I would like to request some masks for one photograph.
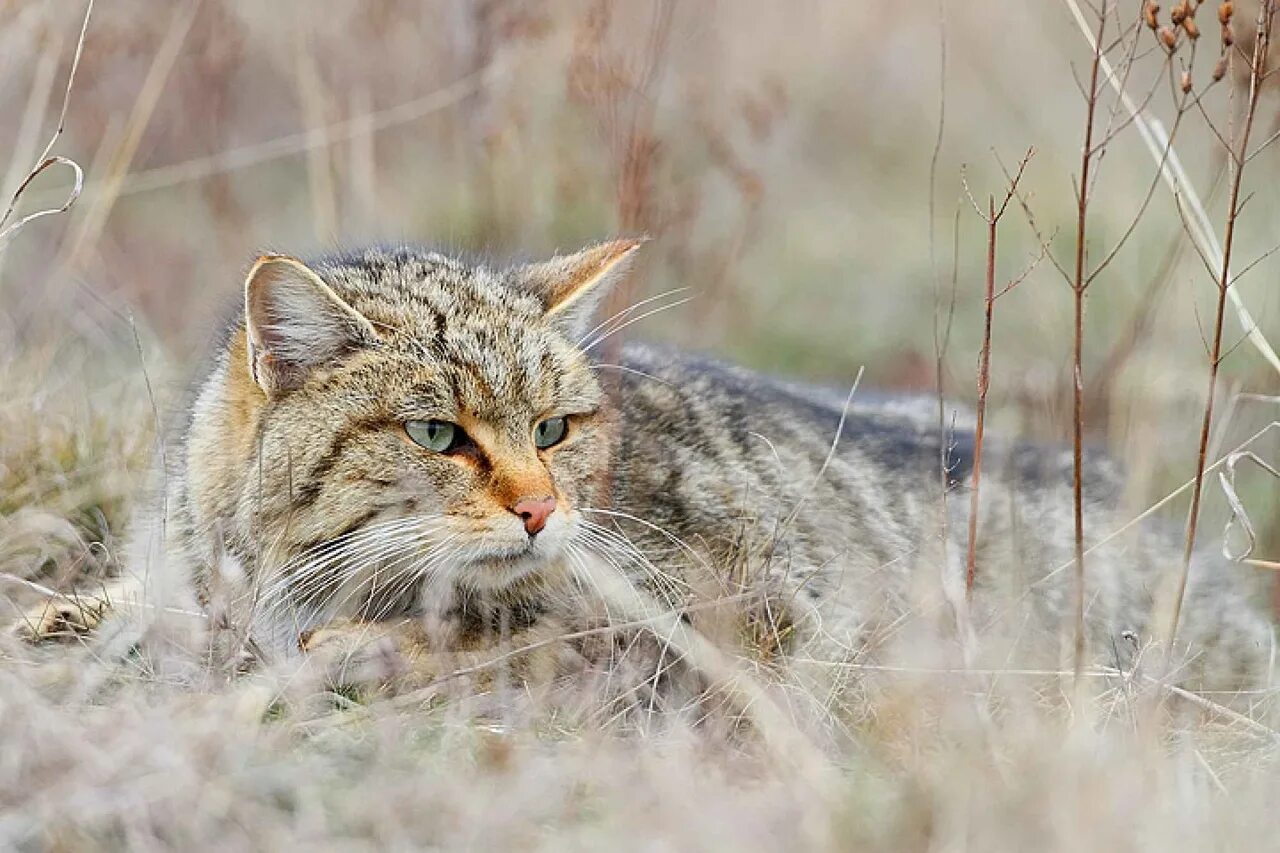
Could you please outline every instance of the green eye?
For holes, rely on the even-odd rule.
[[[412,420],[405,423],[405,431],[413,441],[424,448],[441,453],[453,450],[466,442],[466,434],[454,424],[446,421],[432,420],[426,421]]]
[[[540,449],[545,449],[553,446],[563,440],[567,432],[567,422],[565,417],[552,417],[538,423],[534,431],[534,438],[536,446]]]

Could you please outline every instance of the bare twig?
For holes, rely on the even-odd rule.
[[[1072,400],[1073,505],[1075,574],[1074,615],[1075,636],[1073,668],[1078,682],[1086,660],[1084,519],[1083,514],[1083,465],[1084,389],[1082,367],[1084,344],[1084,297],[1088,286],[1086,245],[1089,201],[1090,174],[1095,155],[1093,140],[1098,99],[1099,74],[1104,58],[1102,39],[1106,24],[1107,2],[1103,0],[1099,16],[1098,31],[1092,43],[1093,49],[1089,88],[1087,93],[1084,134],[1076,193],[1077,209],[1074,269],[1072,281],[1073,302]]]
[[[68,158],[52,155],[53,148],[64,131],[72,91],[79,65],[95,0],[89,0],[86,7],[64,93],[57,126],[34,166],[12,195],[8,205],[0,219],[0,251],[23,226],[37,219],[67,211],[80,196],[84,182],[83,172],[80,166]],[[24,192],[38,175],[54,165],[64,165],[72,169],[74,176],[73,184],[64,202],[59,207],[42,209],[27,215],[6,226]]]
[[[1250,560],[1257,543],[1257,537],[1254,526],[1236,490],[1236,466],[1241,461],[1250,461],[1275,478],[1280,480],[1280,471],[1251,451],[1231,453],[1227,458],[1224,471],[1218,473],[1220,484],[1232,512],[1223,530],[1222,552],[1224,557],[1233,562],[1244,562],[1255,566],[1261,563],[1270,565],[1270,561]],[[1244,547],[1237,553],[1233,551],[1231,544],[1231,533],[1238,524],[1246,539]]]
[[[164,38],[151,63],[130,113],[123,138],[113,153],[101,190],[90,199],[86,213],[81,217],[64,253],[65,262],[74,267],[84,259],[89,247],[97,242],[119,196],[119,189],[141,144],[144,133],[153,115],[163,89],[200,6],[201,0],[190,0],[184,7],[174,12]]]
[[[1249,66],[1249,88],[1247,105],[1239,131],[1239,142],[1228,151],[1229,191],[1220,268],[1216,281],[1218,292],[1209,357],[1208,385],[1201,426],[1194,482],[1186,527],[1183,557],[1168,634],[1164,667],[1167,671],[1177,633],[1196,541],[1204,478],[1213,419],[1216,388],[1223,355],[1223,329],[1227,301],[1233,280],[1230,269],[1237,220],[1241,205],[1241,189],[1250,135],[1257,112],[1265,64],[1276,8],[1270,3],[1260,3],[1253,52]]]
[[[930,262],[934,280],[933,333],[938,429],[941,440],[939,446],[939,538],[944,576],[943,589],[952,589],[947,579],[949,562],[949,524],[948,495],[951,484],[950,444],[946,439],[946,409],[945,361],[954,321],[958,278],[958,259],[960,212],[958,206],[953,217],[952,263],[950,290],[943,321],[943,299],[936,244],[937,171],[945,136],[947,88],[947,25],[945,0],[938,0],[939,42],[938,125],[929,166],[929,192],[928,225]],[[957,621],[964,621],[964,616],[957,611]]]
[[[995,289],[997,236],[999,223],[1016,191],[1027,165],[1034,154],[1034,148],[1028,148],[1006,189],[1005,195],[998,208],[993,195],[988,198],[987,213],[982,216],[987,225],[987,262],[985,284],[983,340],[979,358],[978,379],[978,393],[971,487],[965,581],[966,599],[971,599],[976,576],[976,556],[986,405],[990,381],[991,342],[995,301],[1025,277],[1025,273],[997,293]],[[971,204],[979,210],[977,203],[965,182],[965,192]],[[946,473],[944,469],[944,489]]]
[[[948,435],[945,412],[946,387],[945,382],[945,360],[953,330],[958,286],[959,258],[960,210],[958,206],[953,217],[952,264],[950,287],[945,309],[945,322],[940,316],[942,311],[941,294],[935,280],[934,330],[935,372],[939,435],[944,437],[939,449],[941,500],[941,541],[944,552],[944,566],[948,539],[948,517],[947,502],[951,479],[952,462],[950,458],[950,444],[944,438]]]
[[[329,124],[208,155],[126,174],[120,181],[116,194],[120,197],[151,192],[202,180],[328,147],[372,133],[378,133],[412,123],[455,106],[476,91],[505,73],[505,66],[498,64],[464,77],[440,89],[387,108],[357,115]],[[92,193],[106,186],[106,180],[89,181],[84,188]]]
[[[0,252],[9,242],[26,224],[43,217],[63,213],[70,209],[80,197],[84,183],[83,169],[72,159],[54,155],[42,160],[28,175],[19,186],[13,195],[7,217],[25,190],[35,178],[48,169],[60,165],[70,168],[74,176],[74,183],[67,197],[58,207],[44,208],[25,215],[0,230]]]
[[[1146,285],[1126,326],[1127,331],[1117,337],[1116,341],[1094,373],[1095,379],[1090,388],[1090,400],[1099,407],[1104,404],[1115,381],[1130,358],[1150,335],[1162,293],[1172,280],[1171,274],[1182,254],[1182,249],[1185,244],[1180,232],[1175,231],[1158,265]]]
[[[1132,117],[1134,124],[1153,159],[1159,164],[1161,176],[1181,206],[1184,202],[1190,213],[1187,230],[1197,250],[1204,256],[1221,260],[1223,253],[1204,207],[1189,178],[1176,151],[1168,143],[1169,137],[1160,121],[1144,113],[1125,91],[1122,82],[1104,55],[1100,64],[1108,82]],[[1248,332],[1250,341],[1270,366],[1280,374],[1280,358],[1262,333],[1237,290],[1229,289],[1228,297],[1242,328]],[[1064,0],[1086,40],[1095,51],[1098,43],[1088,24],[1077,0]]]

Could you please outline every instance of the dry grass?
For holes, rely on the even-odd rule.
[[[1012,270],[1038,255],[1079,258],[1066,288],[1046,263],[1000,300],[1000,321],[987,339],[987,430],[1108,445],[1132,474],[1127,503],[1134,517],[1196,473],[1275,419],[1274,395],[1275,371],[1227,317],[1204,439],[1187,425],[1202,419],[1206,356],[1199,325],[1220,330],[1227,293],[1251,308],[1261,338],[1280,340],[1273,282],[1278,144],[1250,157],[1244,192],[1219,190],[1223,145],[1249,83],[1236,61],[1211,88],[1220,35],[1210,2],[1199,13],[1201,59],[1191,65],[1146,39],[1105,45],[1130,96],[1176,131],[1177,169],[1153,160],[1122,102],[1093,80],[1102,149],[1079,151],[1081,94],[1071,79],[1096,57],[1059,4],[946,4],[946,126],[938,133],[939,4],[628,4],[563,0],[412,4],[385,0],[279,7],[229,0],[156,7],[126,0],[95,9],[58,151],[85,170],[84,196],[66,214],[31,220],[0,253],[0,622],[37,598],[32,584],[69,590],[117,571],[129,514],[144,492],[156,438],[255,248],[321,249],[368,239],[418,239],[495,252],[543,252],[627,230],[654,236],[630,300],[688,285],[698,300],[646,323],[647,332],[769,368],[844,382],[865,365],[868,384],[913,390],[972,388],[974,357],[984,342],[985,228],[962,216],[953,259],[935,257],[930,226],[950,229],[964,163],[971,186],[1001,187],[1007,180],[987,149],[1038,151],[1018,190],[1033,227],[1006,218],[995,263]],[[136,652],[80,643],[45,649],[0,639],[0,847],[21,849],[371,847],[1042,849],[1263,848],[1280,836],[1274,697],[1169,695],[1156,725],[1143,725],[1150,679],[1090,668],[1068,702],[1070,672],[1011,670],[990,642],[974,657],[912,622],[884,655],[799,664],[794,674],[714,647],[699,652],[729,698],[712,721],[611,719],[584,694],[535,699],[500,686],[487,698],[440,690],[411,701],[327,694],[290,672],[227,676],[181,645]],[[8,202],[57,122],[80,21],[58,2],[0,5],[0,153]],[[1273,481],[1234,484],[1251,517],[1262,562],[1280,556]],[[939,266],[956,266],[955,317],[936,352],[929,323]],[[31,182],[15,216],[62,205],[72,184],[50,168]],[[1253,109],[1254,140],[1274,139],[1280,100],[1268,78]],[[1237,261],[1205,273],[1214,222],[1229,215]],[[1074,306],[1092,344],[1079,350],[1085,392],[1073,402]],[[1199,537],[1217,536],[1226,507],[1206,487]],[[1160,181],[1191,181],[1205,210],[1171,202]],[[1255,4],[1239,2],[1234,37],[1246,57]],[[1128,32],[1139,6],[1108,3],[1115,31]],[[1249,449],[1274,460],[1277,431],[1265,430]],[[1070,173],[1100,168],[1074,193]],[[1196,74],[1193,97],[1180,87],[1184,67]]]

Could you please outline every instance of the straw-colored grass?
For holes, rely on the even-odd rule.
[[[647,322],[643,331],[781,372],[846,383],[865,366],[865,384],[930,393],[935,383],[931,320],[940,270],[956,265],[955,320],[937,362],[950,394],[973,386],[975,357],[984,341],[985,229],[962,210],[954,260],[929,231],[951,229],[964,171],[971,186],[1000,188],[1005,179],[989,152],[1038,151],[1001,225],[999,269],[1021,269],[1028,256],[1074,257],[1076,225],[1087,213],[1085,273],[1107,258],[1085,304],[1084,421],[1071,414],[1072,293],[1043,262],[1002,299],[991,337],[987,432],[1064,443],[1078,423],[1085,442],[1105,444],[1130,472],[1125,515],[1183,510],[1195,467],[1206,363],[1198,324],[1212,323],[1216,297],[1197,252],[1212,255],[1227,201],[1217,182],[1228,78],[1195,110],[1157,69],[1182,68],[1143,41],[1099,64],[1098,123],[1109,139],[1086,213],[1072,194],[1084,104],[1072,77],[1094,58],[1067,4],[790,4],[337,2],[282,10],[239,0],[163,5],[124,0],[95,8],[54,154],[68,159],[31,180],[11,220],[63,206],[81,169],[84,192],[69,210],[27,221],[0,244],[0,623],[8,626],[47,589],[92,591],[121,569],[130,515],[144,502],[158,438],[178,418],[184,381],[234,297],[242,266],[258,247],[311,251],[373,239],[411,239],[494,252],[542,253],[629,229],[654,236],[626,300],[689,286],[696,299]],[[617,714],[594,682],[533,696],[499,677],[488,694],[468,694],[464,677],[406,697],[329,692],[301,671],[227,672],[183,644],[78,641],[41,647],[0,636],[0,849],[536,848],[753,849],[1264,849],[1280,838],[1280,753],[1272,691],[1226,696],[1163,690],[1155,677],[1092,666],[1032,671],[1001,664],[999,639],[979,635],[980,656],[915,620],[894,627],[896,641],[874,656],[786,663],[708,639],[606,574],[598,578],[622,621],[674,643],[704,675],[709,699],[694,714]],[[1228,295],[1249,313],[1228,312],[1198,536],[1212,543],[1224,517],[1215,461],[1246,439],[1262,459],[1275,459],[1274,367],[1258,342],[1280,339],[1273,282],[1278,144],[1250,159]],[[58,121],[82,18],[49,0],[0,8],[0,202],[25,179]],[[1255,555],[1263,565],[1280,557],[1275,486],[1241,474],[1232,486],[1258,532]],[[1203,4],[1196,74],[1205,83],[1217,53],[1216,3]],[[1274,138],[1275,78],[1261,92],[1255,139]],[[1172,159],[1154,121],[1186,107]],[[945,126],[938,132],[938,78],[945,72]],[[1150,190],[1167,180],[1185,204]],[[1238,2],[1237,30],[1258,10]]]

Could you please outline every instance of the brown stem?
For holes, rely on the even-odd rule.
[[[983,342],[980,355],[974,453],[966,564],[966,598],[971,598],[976,576],[976,549],[987,393],[990,382],[991,337],[994,313],[996,248],[998,225],[994,198],[989,198],[987,222],[988,227],[987,260],[984,307],[985,311]]]
[[[959,213],[958,206],[954,218],[951,287],[945,330],[941,322],[941,288],[938,274],[936,245],[936,218],[937,172],[945,134],[947,63],[947,33],[945,0],[938,0],[939,40],[939,82],[938,125],[929,167],[929,244],[931,268],[934,276],[933,327],[939,446],[940,508],[940,528],[939,535],[944,567],[948,561],[948,490],[950,483],[949,443],[945,415],[945,360],[954,318],[958,275]]]
[[[1008,184],[1004,198],[998,208],[993,197],[989,197],[987,213],[983,214],[965,183],[965,192],[970,202],[987,224],[988,230],[984,307],[984,332],[978,372],[978,393],[972,474],[966,564],[966,600],[971,599],[976,577],[976,553],[987,394],[990,382],[991,342],[995,302],[1024,279],[1038,261],[996,293],[995,289],[997,236],[999,223],[1012,199],[1017,193],[1019,183],[1030,160],[1035,154],[1035,148],[1028,148],[1013,176],[1008,178]],[[946,473],[944,469],[944,490],[946,486]]]
[[[1099,16],[1099,29],[1095,43],[1086,109],[1085,134],[1081,151],[1081,166],[1077,189],[1077,216],[1074,275],[1072,285],[1074,301],[1074,335],[1072,357],[1073,403],[1072,438],[1075,593],[1074,606],[1075,625],[1074,668],[1077,684],[1086,663],[1086,641],[1084,617],[1085,601],[1084,523],[1083,510],[1083,460],[1084,392],[1082,369],[1084,342],[1084,298],[1088,283],[1086,277],[1086,245],[1090,174],[1094,154],[1093,139],[1098,93],[1098,79],[1103,52],[1102,38],[1106,23],[1107,8],[1104,0]]]
[[[1258,107],[1265,59],[1275,11],[1268,2],[1260,5],[1257,22],[1257,35],[1250,67],[1250,92],[1238,149],[1228,150],[1228,163],[1232,170],[1223,243],[1222,261],[1216,284],[1218,288],[1212,340],[1210,345],[1208,385],[1197,455],[1197,465],[1186,529],[1183,557],[1165,655],[1165,673],[1169,670],[1195,545],[1214,409],[1214,401],[1221,362],[1224,319],[1228,290],[1231,285],[1230,270],[1236,222],[1240,211],[1240,195],[1249,139]]]

